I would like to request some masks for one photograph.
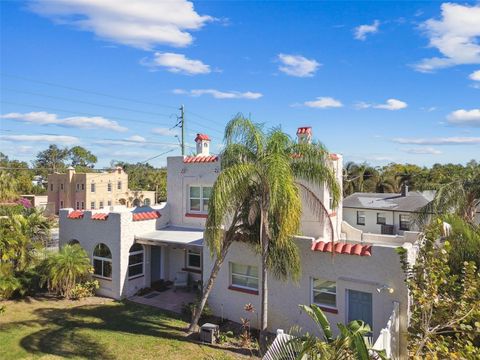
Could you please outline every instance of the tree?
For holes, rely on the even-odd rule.
[[[477,209],[480,205],[480,167],[474,163],[465,168],[461,173],[451,174],[447,182],[438,186],[434,199],[421,209],[415,221],[421,225],[425,225],[432,214],[437,215],[452,213],[456,214],[466,221],[472,224],[474,223]]]
[[[209,218],[212,214],[213,227],[220,227],[235,198],[232,194],[247,199],[250,206],[250,219],[258,219],[257,248],[261,256],[262,289],[261,294],[261,344],[268,325],[268,273],[269,269],[276,277],[290,276],[294,278],[299,274],[300,268],[298,250],[293,242],[293,236],[299,232],[302,207],[301,194],[311,200],[315,200],[305,183],[324,186],[330,191],[334,208],[339,204],[340,188],[330,161],[328,151],[319,143],[294,143],[290,137],[277,128],[265,133],[260,125],[238,115],[227,124],[225,131],[225,147],[221,154],[221,162],[222,170],[216,181],[214,199],[214,210],[209,209]],[[328,225],[332,228],[330,218],[325,213],[325,208],[322,204],[315,208],[321,216],[325,216]],[[282,253],[283,249],[295,257],[273,257]]]
[[[86,168],[93,168],[97,161],[97,157],[92,153],[88,150],[80,146],[74,146],[68,150],[68,155],[71,161],[71,166],[75,167]]]
[[[10,202],[17,199],[18,197],[17,184],[15,178],[10,174],[5,171],[0,171],[0,202]]]
[[[56,172],[63,169],[65,166],[65,161],[69,154],[68,148],[60,149],[57,145],[51,144],[48,149],[42,151],[37,154],[36,160],[34,163],[35,167],[47,169],[45,170],[50,171]]]
[[[269,350],[270,359],[274,360],[293,359],[324,359],[335,360],[339,359],[346,360],[363,360],[385,358],[384,351],[376,351],[367,346],[365,338],[371,331],[369,326],[362,321],[355,320],[346,325],[340,323],[336,325],[340,331],[340,335],[334,338],[329,321],[321,309],[317,305],[313,304],[310,306],[300,305],[300,308],[314,321],[318,328],[319,332],[323,333],[323,339],[311,334],[302,335],[292,334],[290,340],[279,344],[278,348],[273,348]]]
[[[51,254],[46,260],[45,267],[46,272],[44,281],[48,284],[49,290],[53,291],[64,297],[70,298],[74,289],[76,284],[88,278],[91,273],[91,266],[89,258],[86,252],[77,244],[72,245],[66,245],[62,247],[58,253]]]
[[[399,249],[402,265],[406,275],[406,283],[411,297],[410,308],[411,313],[408,333],[408,344],[409,358],[420,359],[472,359],[480,357],[480,324],[478,320],[480,316],[480,276],[474,262],[464,262],[460,274],[453,272],[449,263],[452,247],[448,240],[440,247],[438,241],[444,234],[444,225],[442,219],[436,219],[425,229],[425,236],[414,265],[410,264],[407,260],[405,250]]]
[[[366,163],[356,164],[352,162],[348,162],[344,168],[344,196],[347,196],[355,192],[370,192],[375,191],[375,180],[378,175],[377,170]]]

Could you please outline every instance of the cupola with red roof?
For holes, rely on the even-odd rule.
[[[308,126],[306,127],[300,127],[297,129],[297,133],[298,143],[311,143],[312,139],[312,127]]]
[[[198,133],[195,139],[196,144],[197,156],[209,156],[210,154],[210,150],[209,152],[210,146],[210,141],[211,141],[208,135]]]

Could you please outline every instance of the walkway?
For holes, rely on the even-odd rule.
[[[172,288],[162,292],[154,291],[142,296],[134,296],[128,299],[141,304],[153,306],[162,309],[178,313],[182,313],[182,305],[187,304],[196,300],[196,293],[193,291],[189,291],[182,289],[178,289],[175,293]]]

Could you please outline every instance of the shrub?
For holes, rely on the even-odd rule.
[[[192,315],[195,308],[197,308],[200,301],[199,300],[195,302],[185,303],[182,306],[182,314],[190,318]],[[206,303],[202,313],[201,316],[202,319],[212,316],[213,314],[212,310],[209,308],[208,303]]]
[[[72,299],[77,300],[81,298],[90,297],[95,295],[95,291],[99,288],[99,284],[98,280],[90,280],[92,281],[87,281],[83,283],[77,283],[74,288],[71,292],[70,297]]]

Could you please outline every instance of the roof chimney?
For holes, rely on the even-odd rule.
[[[198,133],[195,139],[196,145],[197,156],[209,156],[210,152],[209,151],[210,145],[210,141],[211,141],[208,135]]]
[[[408,185],[405,182],[402,186],[401,191],[401,195],[402,197],[406,197],[408,195],[409,189]]]
[[[311,143],[312,139],[312,128],[308,126],[309,127],[299,127],[297,130],[297,135],[298,143]]]

